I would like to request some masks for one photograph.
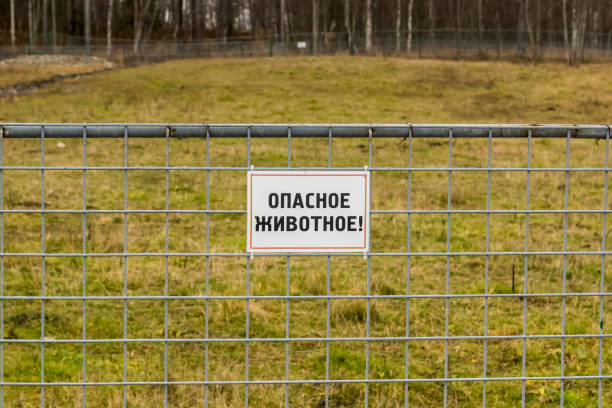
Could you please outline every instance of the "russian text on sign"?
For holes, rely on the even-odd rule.
[[[335,171],[248,171],[247,250],[251,252],[342,252],[367,251],[369,244],[369,171]]]

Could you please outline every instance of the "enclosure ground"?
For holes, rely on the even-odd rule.
[[[588,64],[574,69],[561,64],[522,64],[487,62],[465,62],[387,58],[348,57],[180,60],[122,70],[58,83],[35,94],[0,102],[0,120],[25,122],[35,120],[51,122],[176,122],[259,123],[264,122],[345,123],[610,123],[612,64]]]

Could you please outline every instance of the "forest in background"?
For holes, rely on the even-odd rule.
[[[480,54],[487,45],[499,48],[512,44],[524,57],[539,60],[545,47],[559,48],[570,66],[578,64],[584,59],[584,47],[601,50],[607,55],[612,45],[612,0],[218,0],[2,0],[0,4],[0,44],[15,49],[25,46],[29,50],[42,47],[80,46],[89,54],[93,47],[104,48],[108,57],[113,54],[113,47],[129,45],[130,51],[137,55],[144,49],[143,44],[154,42],[188,43],[210,41],[222,43],[234,41],[266,41],[284,44],[294,41],[308,40],[309,52],[316,56],[330,43],[342,42],[351,53],[373,54],[380,45],[396,53],[410,53],[427,41],[431,44],[442,39],[444,47],[453,47],[458,50],[467,43]]]

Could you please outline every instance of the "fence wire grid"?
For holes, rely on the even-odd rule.
[[[429,125],[22,124],[0,123],[0,406],[19,404],[97,406],[102,401],[119,406],[237,405],[332,406],[414,406],[599,405],[612,405],[612,335],[608,183],[611,130],[609,126]],[[253,166],[258,170],[371,170],[371,252],[338,254],[256,254],[252,261],[246,250],[246,173]]]

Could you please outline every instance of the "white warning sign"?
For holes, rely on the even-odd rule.
[[[370,176],[368,171],[258,171],[254,170],[247,173],[247,251],[252,253],[263,252],[363,252],[369,250],[369,216]]]

